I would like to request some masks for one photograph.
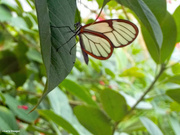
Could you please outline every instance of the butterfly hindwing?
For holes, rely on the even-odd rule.
[[[79,33],[80,40],[80,44],[83,51],[92,56],[98,59],[104,60],[109,58],[112,54],[113,50],[113,46],[111,42],[107,37],[100,33],[92,33],[88,31],[84,32],[80,34]]]

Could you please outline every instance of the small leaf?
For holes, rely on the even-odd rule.
[[[139,68],[135,67],[132,67],[128,69],[122,72],[124,73],[120,74],[120,76],[127,76],[132,77],[143,78],[144,76],[144,75]]]
[[[174,100],[180,104],[180,88],[176,89],[171,89],[166,91],[166,94]]]
[[[65,87],[66,89],[67,90],[72,93],[72,94],[76,96],[87,103],[88,104],[93,105],[97,106],[96,105],[95,101],[93,101],[90,95],[91,94],[87,94],[89,93],[79,85],[74,82],[70,80],[67,79],[62,82],[61,86]]]
[[[74,135],[79,135],[79,134],[73,126],[67,121],[59,115],[58,115],[53,112],[49,110],[39,110],[38,112],[43,116],[49,120],[51,120],[55,123],[63,128]]]
[[[112,72],[109,68],[105,68],[105,70],[106,74],[112,76],[110,77],[115,78],[115,76],[114,72]]]
[[[127,111],[127,105],[125,100],[123,96],[116,92],[110,89],[107,89],[102,91],[100,96],[103,107],[106,112],[110,118],[116,121],[118,121],[122,120],[122,118],[126,115]]]
[[[81,124],[89,130],[92,134],[99,135],[111,135],[112,133],[112,128],[109,120],[105,114],[100,110],[98,108],[87,106],[77,106],[74,108],[74,112]]]
[[[141,117],[140,119],[143,124],[151,135],[163,135],[162,131],[160,130],[158,126],[153,123],[152,121],[145,117]]]

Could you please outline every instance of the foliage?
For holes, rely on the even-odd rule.
[[[180,130],[180,121],[179,117],[180,109],[180,69],[179,58],[174,59],[173,56],[175,52],[179,51],[179,44],[180,26],[179,16],[180,12],[180,5],[176,10],[172,16],[167,10],[167,2],[163,0],[117,0],[117,2],[106,0],[104,2],[97,0],[99,7],[104,7],[103,13],[98,19],[109,17],[114,18],[128,19],[138,25],[141,33],[136,41],[131,45],[121,49],[115,49],[114,53],[111,58],[105,61],[101,61],[90,57],[90,61],[88,66],[83,62],[79,46],[73,47],[75,44],[75,37],[66,43],[74,34],[68,27],[72,29],[74,24],[79,20],[81,11],[77,11],[75,1],[71,0],[58,0],[54,1],[38,0],[27,0],[23,2],[16,0],[1,0],[0,3],[0,130],[5,134],[14,134],[5,131],[19,131],[19,134],[36,134],[41,133],[49,135],[54,134],[79,134],[83,135],[96,134],[135,134],[168,135],[179,134]],[[81,18],[83,23],[91,22],[92,18]],[[92,10],[92,14],[96,13],[97,18],[99,12]],[[28,114],[34,106],[38,108]]]

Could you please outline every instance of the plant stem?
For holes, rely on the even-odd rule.
[[[129,113],[133,111],[139,103],[143,100],[147,93],[151,91],[154,85],[159,78],[166,68],[164,64],[163,65],[162,63],[161,68],[159,72],[152,83],[150,85],[144,93],[135,104],[131,109],[129,112]]]

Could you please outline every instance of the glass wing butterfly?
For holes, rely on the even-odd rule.
[[[113,19],[109,20],[105,20],[96,22],[82,26],[79,22],[75,25],[76,29],[75,31],[71,30],[71,31],[75,33],[74,36],[78,35],[79,37],[80,44],[84,58],[84,59],[87,65],[89,60],[88,55],[89,55],[97,59],[104,60],[108,59],[112,54],[114,48],[118,48],[127,46],[135,40],[139,32],[139,31],[136,25],[131,22],[127,20],[117,19]]]

